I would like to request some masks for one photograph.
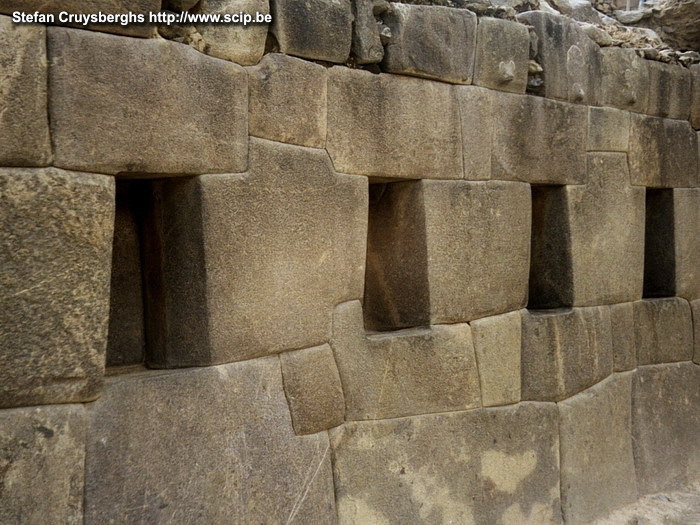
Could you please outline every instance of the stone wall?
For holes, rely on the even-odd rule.
[[[0,408],[0,523],[97,523],[501,524],[590,523],[656,492],[682,489],[700,480],[700,70],[644,60],[627,48],[600,48],[569,19],[538,11],[520,14],[517,21],[478,16],[464,9],[355,0],[200,0],[194,10],[258,10],[273,13],[273,26],[170,27],[157,37],[153,28],[17,25],[0,15]],[[159,0],[9,1],[0,10],[159,10]],[[175,8],[190,8],[194,2],[169,2]]]

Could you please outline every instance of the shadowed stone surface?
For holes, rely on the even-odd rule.
[[[602,107],[588,107],[588,151],[610,151],[627,152],[629,148],[630,120],[630,115],[628,112],[612,108]]]
[[[635,345],[635,326],[634,307],[633,303],[623,303],[610,306],[610,310],[612,334],[612,342],[614,365],[614,371],[619,372],[635,369],[637,365],[637,349]]]
[[[4,247],[0,254],[0,312],[0,407],[85,401],[93,399],[98,395],[103,375],[107,335],[112,237],[114,222],[114,181],[111,177],[53,169],[19,169],[0,169],[0,244]]]
[[[647,61],[638,56],[634,49],[625,49],[617,47],[601,48],[602,57],[601,102],[606,105],[639,113],[647,112],[650,90],[650,78]]]
[[[635,343],[638,365],[644,365],[691,360],[693,355],[693,330],[691,313],[689,304],[686,300],[679,298],[662,298],[658,299],[646,299],[633,303],[634,311]]]
[[[650,84],[649,101],[647,114],[674,119],[688,120],[692,94],[691,85],[691,74],[689,70],[678,65],[659,62],[650,60],[646,62],[649,72]]]
[[[693,360],[696,364],[700,364],[700,300],[697,300],[690,303],[691,307],[693,321],[694,333],[694,353]]]
[[[692,94],[690,112],[690,117],[691,123],[695,129],[700,129],[700,64],[696,64],[689,67],[692,75]]]
[[[473,181],[480,180],[489,180],[491,176],[491,162],[494,125],[492,103],[492,91],[488,89],[474,86],[456,88],[456,96],[459,104],[464,173],[464,179]]]
[[[381,41],[380,30],[380,26],[377,19],[374,14],[375,8],[382,4],[382,0],[353,0],[352,5],[354,18],[353,23],[352,46],[351,45],[352,57],[360,64],[372,64],[381,62],[384,55],[384,48]]]
[[[700,188],[673,189],[674,204],[673,208],[674,220],[676,294],[689,300],[700,299]]]
[[[294,435],[283,388],[278,357],[244,363],[185,371],[145,373],[108,379],[104,397],[89,407],[89,425],[86,466],[85,525],[115,522],[184,523],[336,523],[328,439],[325,433],[299,437]]]

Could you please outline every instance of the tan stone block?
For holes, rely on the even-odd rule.
[[[526,403],[512,407],[496,408],[368,422],[351,422],[331,431],[339,524],[373,523],[406,524],[460,523],[555,524],[562,523],[559,495],[559,452],[557,410],[554,404]]]
[[[294,429],[297,434],[312,434],[342,424],[344,420],[345,405],[340,377],[331,348],[326,345],[285,353],[280,355],[285,394],[290,407]]]
[[[325,147],[326,137],[327,103],[327,73],[324,67],[314,63],[278,54],[268,54],[258,66],[247,69],[249,76],[249,133],[253,136],[297,145],[320,148]]]
[[[0,354],[3,365],[0,369],[0,407],[89,401],[98,395],[103,375],[107,334],[112,233],[114,225],[114,180],[109,177],[84,173],[75,173],[54,169],[0,169],[0,245],[4,247],[0,254],[0,312]]]
[[[700,129],[700,64],[694,64],[690,68],[692,79],[691,83],[692,85],[692,92],[690,112],[690,119],[692,126],[696,129]]]
[[[139,40],[71,29],[49,28],[50,86],[51,127],[55,149],[55,165],[64,168],[123,175],[164,174],[172,175],[245,171],[247,163],[247,77],[243,69],[226,61],[210,59],[187,46],[163,40]]]
[[[620,303],[622,304],[611,305],[610,309],[612,336],[612,342],[614,366],[614,371],[617,372],[632,370],[637,367],[637,350],[635,344],[634,309],[633,303]]]
[[[679,298],[661,298],[657,299],[646,299],[633,303],[634,310],[635,344],[637,351],[637,361],[639,365],[644,365],[682,361],[691,361],[693,354],[693,329],[690,306],[686,300]]]
[[[328,437],[325,432],[307,436],[295,436],[285,397],[278,357],[242,363],[184,371],[142,373],[109,378],[104,397],[88,407],[89,425],[87,444],[85,506],[85,525],[115,522],[137,522],[145,518],[156,523],[196,522],[203,523],[277,523],[285,521],[300,523],[336,523],[336,516]]]
[[[584,307],[580,308],[553,310],[526,310],[522,316],[522,345],[521,349],[522,389],[522,400],[532,400],[560,401],[582,391],[609,376],[613,370],[613,360],[610,313],[607,307]]]
[[[0,144],[0,166],[44,166],[50,164],[52,156],[48,121],[47,96],[46,32],[44,26],[32,25],[15,25],[9,17],[0,16]]]
[[[650,87],[647,114],[674,119],[688,120],[691,102],[691,74],[689,70],[677,64],[668,64],[650,60],[645,62],[649,71]]]
[[[529,34],[526,26],[512,21],[487,17],[479,17],[478,22],[473,84],[476,85],[514,93],[525,93],[528,77],[529,43]]]
[[[0,411],[0,442],[3,488],[0,494],[0,522],[7,524],[36,524],[53,523],[76,524],[82,523],[83,515],[82,509],[85,450],[85,434],[86,420],[83,405],[64,405],[13,409]]]
[[[327,148],[335,167],[339,172],[380,177],[413,178],[460,179],[463,175],[459,117],[459,108],[452,87],[442,83],[391,75],[374,75],[370,72],[339,67],[329,69],[328,100],[328,133]]]
[[[630,120],[630,114],[624,111],[612,108],[604,107],[588,107],[588,151],[610,151],[627,152],[629,148]]]
[[[456,96],[459,104],[464,174],[465,180],[489,180],[491,176],[491,166],[493,131],[494,125],[501,125],[494,122],[492,103],[492,91],[488,89],[474,86],[456,88]]]
[[[381,62],[384,55],[384,49],[381,40],[379,20],[374,11],[380,4],[381,0],[355,0],[352,2],[353,14],[353,30],[351,51],[352,57],[358,64],[375,64]],[[383,6],[388,8],[388,2]]]
[[[601,48],[602,57],[601,98],[602,104],[639,113],[647,112],[650,90],[650,76],[646,61],[637,55],[636,50],[616,47]]]
[[[673,189],[673,197],[674,201],[673,210],[675,249],[675,268],[676,294],[689,300],[700,299],[700,188]]]

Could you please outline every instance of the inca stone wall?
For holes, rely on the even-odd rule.
[[[513,20],[479,17],[465,9],[356,0],[201,0],[195,12],[255,10],[274,14],[268,26],[167,27],[127,26],[67,27],[17,24],[0,15],[0,524],[103,523],[580,524],[604,519],[649,494],[684,489],[700,481],[700,68],[642,60],[632,49],[598,46],[571,19],[535,10]],[[159,0],[9,0],[0,11],[158,11]],[[191,9],[195,1],[172,1],[172,9]]]

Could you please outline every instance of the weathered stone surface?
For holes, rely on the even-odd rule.
[[[644,365],[682,361],[691,361],[693,354],[693,329],[690,306],[686,299],[670,298],[646,299],[633,303],[634,310],[635,344],[637,351],[637,361],[639,365]]]
[[[14,25],[9,17],[0,16],[0,144],[0,166],[45,166],[51,162],[51,153],[47,107],[47,95],[46,34],[44,26],[28,25]]]
[[[632,437],[637,475],[637,483],[640,494],[648,494],[674,488],[681,488],[700,479],[700,407],[700,368],[691,362],[640,367],[635,374],[632,399]]]
[[[0,254],[0,312],[0,352],[3,365],[0,369],[0,407],[73,402],[93,399],[98,395],[103,373],[108,320],[111,246],[114,217],[114,180],[108,177],[84,173],[75,173],[50,168],[46,169],[0,169],[0,245],[4,247]]]
[[[380,26],[375,15],[375,7],[381,4],[381,0],[353,0],[352,5],[354,18],[353,23],[352,44],[351,49],[354,60],[359,64],[373,64],[381,62],[384,56],[384,48],[381,41],[380,31]]]
[[[349,423],[331,431],[331,438],[339,520],[341,524],[373,523],[394,524],[458,523],[463,524],[497,523],[516,524],[561,524],[559,489],[557,412],[554,404],[526,403],[512,407],[423,416],[385,421]]]
[[[558,404],[560,420],[559,426],[561,459],[562,510],[566,524],[588,524],[623,506],[636,501],[637,493],[631,438],[631,405],[632,373],[615,375],[579,394]]]
[[[689,300],[700,299],[700,188],[673,189],[674,204],[673,209],[674,222],[676,294]]]
[[[540,11],[530,11],[518,15],[518,20],[532,26],[538,38],[537,52],[534,59],[543,68],[542,77],[544,82],[538,93],[550,98],[591,105],[597,104],[600,97],[599,88],[602,66],[602,57],[598,45],[589,38],[576,22],[567,17]]]
[[[423,325],[462,322],[523,308],[526,302],[529,266],[530,196],[529,188],[523,183],[501,182],[430,181],[425,180],[372,185],[368,241],[368,263],[364,304],[367,327],[384,330]]]
[[[521,355],[521,312],[511,312],[506,314],[486,318],[471,322],[474,345],[479,372],[481,386],[482,404],[486,407],[516,403],[520,401],[521,387],[521,367],[520,363]]]
[[[635,344],[635,335],[634,308],[633,303],[623,303],[610,306],[614,371],[617,372],[632,370],[637,367],[637,350]]]
[[[149,316],[154,325],[150,328],[151,346],[155,352],[150,358],[151,365],[169,367],[205,365],[241,360],[286,350],[320,345],[330,339],[332,307],[341,302],[362,297],[366,248],[367,208],[367,181],[360,177],[334,174],[326,152],[252,139],[250,146],[250,172],[242,175],[207,175],[190,179],[177,179],[155,183],[158,205],[151,230],[156,234],[151,261],[151,300],[158,315]]]
[[[693,322],[694,332],[694,353],[693,360],[696,364],[700,364],[700,300],[695,300],[690,303]]]
[[[108,379],[104,396],[90,407],[86,466],[85,525],[116,522],[189,523],[282,523],[336,523],[328,438],[326,433],[298,437],[294,434],[282,385],[279,360],[275,357],[236,364],[185,371],[141,373]]]
[[[381,15],[384,22],[390,29],[392,36],[386,46],[382,70],[390,73],[403,74],[436,79],[459,84],[471,84],[473,76],[477,29],[477,16],[469,10],[435,6],[425,6],[394,3],[386,14]]]
[[[613,359],[610,316],[609,309],[605,307],[584,307],[580,308],[553,310],[527,310],[522,315],[522,346],[521,350],[522,388],[522,400],[532,400],[561,401],[589,387],[610,375],[613,370]]]
[[[498,123],[494,128],[491,168],[493,179],[517,180],[541,184],[582,184],[586,177],[586,128],[587,110],[584,106],[555,101],[540,97],[493,93],[494,122]]]
[[[341,424],[344,419],[345,405],[340,378],[332,349],[326,345],[280,354],[285,393],[289,405],[294,429],[297,434],[312,434]]]
[[[326,69],[318,64],[279,54],[267,54],[259,65],[248,69],[249,77],[249,134],[253,136],[298,145],[319,148],[324,148],[326,140],[327,99],[327,76]]]
[[[136,40],[91,32],[59,28],[49,28],[50,87],[51,125],[55,150],[55,165],[65,168],[113,174],[189,174],[245,171],[247,160],[247,77],[242,68],[224,61],[213,60],[184,45],[163,40]],[[226,93],[226,102],[222,103],[222,93]],[[158,120],[147,117],[158,114]]]
[[[165,0],[165,6],[172,11],[178,12],[181,11],[186,11],[190,9],[196,5],[200,0]]]
[[[602,57],[601,102],[605,105],[640,113],[647,112],[650,88],[650,77],[646,61],[637,55],[635,49],[625,49],[617,47],[601,48]]]
[[[691,101],[691,74],[689,70],[678,65],[664,63],[656,61],[647,61],[646,65],[649,70],[650,88],[647,114],[674,119],[688,120]]]
[[[588,151],[610,151],[627,152],[629,148],[630,120],[630,114],[624,111],[612,108],[604,107],[588,107]]]
[[[270,5],[273,16],[272,32],[276,38],[281,53],[293,55],[309,59],[338,63],[345,63],[349,57],[351,48],[353,15],[350,0],[312,0],[301,2],[294,0],[271,0]]]
[[[458,179],[463,176],[459,118],[459,108],[451,86],[441,83],[390,75],[374,75],[368,72],[341,67],[329,69],[328,100],[328,137],[327,148],[336,169],[341,172],[381,177]]]
[[[529,51],[529,34],[526,26],[511,21],[486,17],[481,17],[478,22],[476,51],[475,58],[473,83],[480,86],[515,93],[525,93],[527,84]]]
[[[492,91],[488,89],[474,86],[455,88],[457,100],[459,104],[464,174],[465,180],[489,180],[491,176],[491,162],[494,122],[492,104]]]
[[[0,480],[2,487],[0,494],[0,522],[7,524],[32,524],[61,523],[73,525],[82,524],[82,503],[85,449],[85,411],[81,405],[54,406],[22,408],[0,411]]]
[[[692,76],[692,93],[690,113],[690,119],[692,126],[696,129],[700,129],[700,64],[694,64],[690,69]]]

